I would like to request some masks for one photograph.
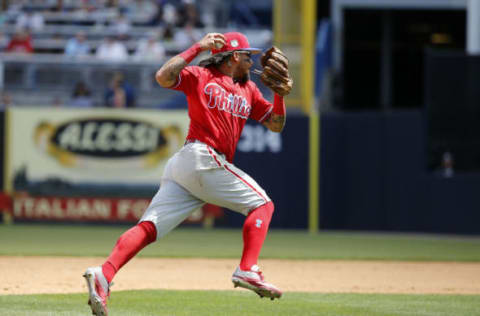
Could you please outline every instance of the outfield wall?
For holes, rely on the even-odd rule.
[[[390,113],[330,113],[323,115],[322,121],[320,221],[321,228],[337,229],[404,231],[459,233],[480,233],[480,173],[455,173],[452,177],[446,178],[440,173],[428,169],[426,158],[426,121],[421,111],[409,111]]]
[[[480,234],[480,193],[480,173],[457,173],[447,179],[441,174],[428,168],[426,158],[426,121],[420,111],[388,113],[369,112],[357,113],[324,113],[321,120],[320,225],[322,229],[400,231],[460,233]],[[235,161],[236,165],[253,176],[272,198],[276,206],[271,226],[277,228],[308,228],[308,117],[291,115],[282,134],[271,133],[255,122],[248,123],[240,140]],[[36,198],[36,203],[16,204],[20,219],[46,220],[52,214],[52,220],[67,220],[96,221],[106,217],[110,221],[135,221],[140,213],[138,209],[118,212],[125,209],[123,199],[139,198],[137,205],[144,202],[156,191],[156,185],[118,183],[114,186],[90,183],[78,183],[73,187],[57,180],[48,182],[27,181],[28,186],[23,188]],[[225,212],[224,216],[216,221],[217,226],[240,227],[245,217],[232,212]],[[97,214],[85,213],[85,206],[91,203],[112,206]],[[17,201],[31,201],[23,195],[18,195]],[[36,212],[31,212],[27,205],[37,205]],[[48,155],[39,151],[35,155],[44,155],[44,160]],[[51,164],[59,158],[51,156]],[[18,185],[22,177],[16,176]]]
[[[451,177],[444,177],[441,171],[432,170],[427,161],[427,120],[422,111],[413,110],[389,113],[371,112],[359,112],[355,113],[335,112],[322,114],[321,123],[320,214],[319,226],[323,229],[398,231],[473,234],[480,234],[480,173],[471,172],[465,173],[457,172]],[[284,150],[279,156],[270,156],[264,153],[246,153],[239,151],[236,164],[253,175],[267,190],[276,204],[276,212],[272,223],[272,227],[293,228],[307,228],[308,141],[308,119],[304,117],[289,117],[282,137]],[[240,226],[243,217],[227,213],[227,225]]]
[[[54,109],[17,107],[7,110],[3,121],[6,142],[3,156],[6,162],[2,169],[6,184],[4,188],[12,197],[11,210],[15,221],[118,222],[136,222],[142,213],[139,208],[154,195],[159,185],[164,166],[169,157],[183,145],[187,129],[188,117],[186,111],[116,110],[102,108],[84,109],[58,108]],[[293,228],[307,227],[307,189],[308,123],[304,116],[292,116],[283,134],[271,132],[258,123],[249,122],[245,127],[237,148],[236,164],[248,173],[262,185],[277,205],[277,214],[271,224],[276,227]],[[238,226],[243,223],[244,217],[230,212],[224,218],[220,212],[213,212],[218,218],[217,225]],[[190,222],[201,222],[208,209],[200,215],[194,214]]]

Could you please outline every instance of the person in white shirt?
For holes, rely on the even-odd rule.
[[[192,23],[188,22],[185,26],[179,29],[175,32],[174,37],[173,39],[179,50],[185,50],[200,39],[202,38],[202,34],[200,30],[196,29]]]
[[[103,60],[110,61],[124,61],[128,59],[128,51],[125,45],[113,37],[106,37],[102,44],[99,45],[96,51],[96,57]]]
[[[19,15],[16,21],[16,27],[19,29],[27,29],[33,31],[39,31],[43,29],[45,24],[44,20],[43,15],[37,12],[27,11]]]
[[[131,29],[131,23],[123,13],[120,13],[115,19],[110,26],[111,30],[120,37],[124,38],[128,38],[128,34]]]
[[[139,40],[137,47],[133,57],[135,61],[151,61],[155,60],[157,61],[163,59],[166,55],[164,47],[159,40],[159,37],[157,33],[151,33],[148,38]]]

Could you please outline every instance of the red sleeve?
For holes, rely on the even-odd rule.
[[[32,43],[33,42],[30,41],[26,42],[26,46],[25,44],[27,52],[32,53],[33,53],[34,49],[33,48]]]
[[[197,83],[200,76],[203,68],[202,68],[195,66],[186,66],[180,73],[177,79],[177,83],[173,86],[169,88],[171,89],[181,91],[185,92],[185,91],[189,90],[194,87]]]
[[[273,104],[268,101],[264,98],[262,94],[256,85],[253,85],[252,100],[252,110],[250,114],[250,118],[254,119],[260,123],[262,123],[269,118],[271,114],[273,109]]]

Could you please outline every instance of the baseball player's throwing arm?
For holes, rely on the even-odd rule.
[[[226,44],[224,35],[219,33],[208,33],[199,41],[185,51],[173,57],[164,64],[157,72],[155,77],[158,84],[165,88],[173,87],[177,82],[179,74],[183,68],[187,66],[199,53],[203,51],[220,47]]]

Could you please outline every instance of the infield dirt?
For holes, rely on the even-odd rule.
[[[259,261],[267,280],[285,291],[337,293],[402,293],[419,294],[423,293],[436,294],[480,294],[480,263],[432,262],[349,261],[310,261],[288,260],[264,260]],[[124,267],[115,277],[113,291],[140,289],[154,289],[233,290],[230,277],[239,261],[230,259],[176,259],[154,258],[135,258]],[[101,264],[104,258],[44,257],[16,257],[0,256],[0,295],[46,293],[71,293],[86,292],[85,282],[81,275],[87,267]]]

